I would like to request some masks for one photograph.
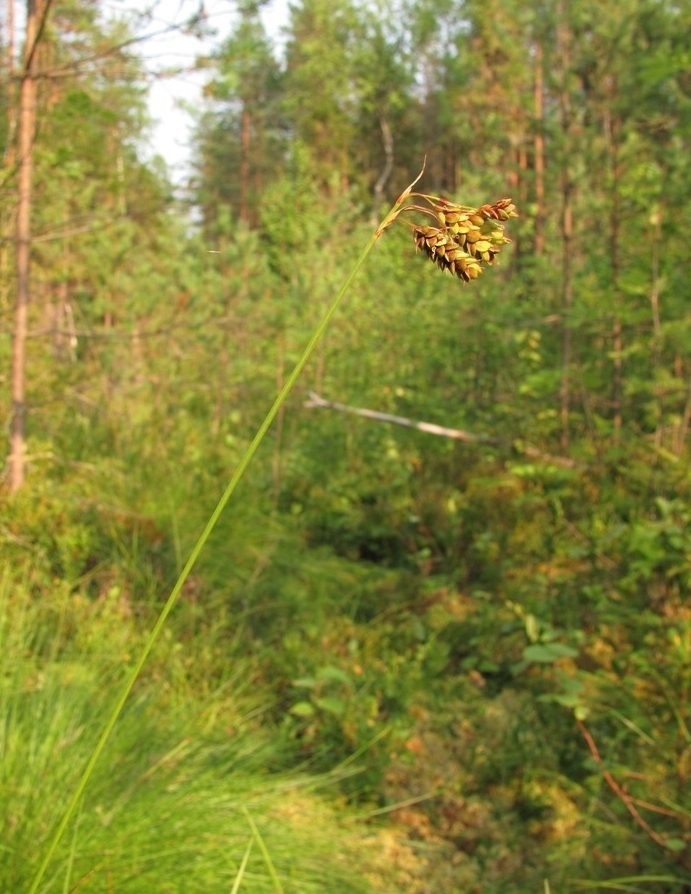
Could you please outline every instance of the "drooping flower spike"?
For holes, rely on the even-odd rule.
[[[479,277],[484,265],[492,265],[502,246],[511,241],[504,235],[503,224],[509,219],[519,217],[515,206],[510,198],[503,198],[493,204],[486,204],[477,208],[458,204],[444,198],[411,191],[424,173],[424,168],[415,180],[400,196],[393,210],[377,230],[377,237],[402,214],[410,212],[425,214],[434,220],[434,225],[423,225],[402,219],[413,231],[416,248],[423,251],[427,257],[443,270],[447,270],[465,282],[469,282]],[[413,197],[425,201],[425,206],[408,202]]]
[[[492,265],[502,246],[511,241],[504,235],[503,222],[518,216],[517,209],[510,198],[504,198],[493,204],[486,204],[477,208],[461,205],[438,197],[412,193],[411,195],[426,201],[428,207],[413,204],[402,206],[400,213],[411,212],[423,213],[434,218],[435,224],[426,226],[406,221],[413,231],[416,247],[424,252],[431,261],[466,282],[476,279],[482,271],[483,264]]]

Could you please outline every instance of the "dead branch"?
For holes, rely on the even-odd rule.
[[[433,434],[467,442],[480,442],[494,444],[500,444],[498,440],[481,435],[475,435],[463,430],[448,428],[429,423],[412,420],[408,418],[380,412],[368,409],[352,407],[341,403],[325,400],[312,391],[308,391],[309,400],[304,403],[305,408],[329,408],[380,421],[399,425]]]
[[[449,438],[469,443],[482,443],[497,446],[508,446],[499,439],[484,435],[473,434],[464,430],[445,427],[431,423],[413,420],[406,417],[399,416],[364,408],[352,407],[338,402],[326,400],[310,390],[308,394],[308,400],[304,402],[304,408],[328,408],[352,414],[382,422],[386,422],[418,430],[426,433]],[[567,468],[575,468],[577,464],[574,460],[564,457],[550,455],[528,445],[522,445],[520,451],[530,458],[539,459]]]

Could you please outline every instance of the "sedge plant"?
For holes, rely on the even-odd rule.
[[[206,693],[193,681],[181,678],[185,662],[173,639],[162,636],[156,663],[171,668],[170,678],[150,666],[147,676],[142,675],[89,782],[88,803],[80,803],[41,884],[40,891],[116,891],[120,894],[148,892],[231,890],[317,894],[328,889],[357,894],[367,891],[365,873],[385,878],[387,868],[355,825],[319,796],[319,789],[348,777],[353,765],[319,777],[265,768],[277,765],[282,743],[254,721],[260,706],[249,690],[250,670],[241,656],[229,663],[228,675]],[[95,603],[77,595],[66,584],[53,586],[50,600],[37,600],[29,582],[30,568],[0,566],[0,892],[26,892],[36,869],[31,862],[37,844],[54,824],[57,803],[63,808],[93,747],[92,729],[99,733],[113,708],[107,692],[119,688],[127,677],[122,655],[145,639],[114,593]]]
[[[369,239],[321,321],[315,329],[293,370],[286,380],[241,460],[192,550],[118,696],[35,875],[28,894],[36,894],[54,853],[81,801],[88,783],[135,684],[200,554],[279,411],[290,393],[362,265],[382,234],[399,219],[411,228],[416,248],[420,250],[443,271],[448,271],[466,283],[475,280],[487,265],[492,265],[502,246],[510,241],[504,234],[503,223],[519,215],[510,197],[477,208],[457,204],[441,197],[412,191],[424,173],[424,166],[419,175],[402,193]],[[423,215],[434,222],[422,224],[401,216],[406,214]]]

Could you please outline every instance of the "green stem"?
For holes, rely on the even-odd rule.
[[[295,367],[283,386],[243,457],[194,547],[167,600],[121,693],[91,755],[29,890],[28,894],[35,894],[53,855],[81,798],[98,760],[137,679],[183,587],[212,531],[250,463],[279,410],[290,392],[337,309],[340,302],[378,238],[394,220],[405,198],[405,192],[392,208],[369,240],[322,320],[311,337]]]

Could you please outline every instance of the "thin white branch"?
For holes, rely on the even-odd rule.
[[[306,408],[327,408],[360,416],[382,422],[386,422],[414,429],[431,434],[467,442],[483,443],[498,446],[507,446],[505,442],[489,436],[473,434],[467,431],[440,426],[432,423],[416,421],[408,418],[363,408],[352,407],[338,402],[326,400],[311,390],[308,393],[308,400],[302,405]],[[548,454],[528,445],[521,445],[518,451],[531,458],[540,460],[567,468],[575,468],[578,464],[570,458]]]

